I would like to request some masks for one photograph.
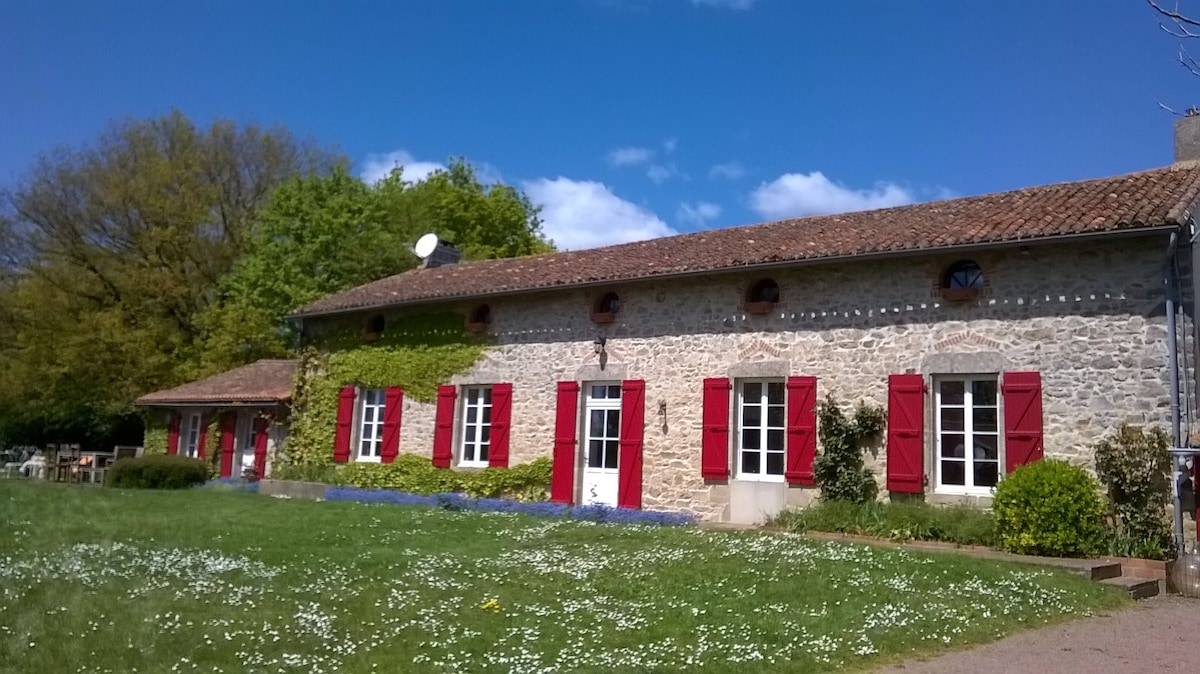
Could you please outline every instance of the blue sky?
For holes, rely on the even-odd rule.
[[[367,178],[399,161],[416,178],[451,156],[466,156],[490,177],[520,186],[542,207],[547,231],[561,246],[573,248],[817,213],[850,210],[1109,175],[1166,165],[1172,161],[1172,118],[1156,101],[1180,110],[1200,102],[1200,81],[1177,65],[1178,42],[1159,29],[1157,17],[1142,0],[964,2],[959,0],[910,2],[850,0],[428,0],[421,2],[285,2],[281,0],[188,2],[3,0],[0,14],[0,186],[17,182],[40,151],[91,141],[112,118],[156,116],[178,108],[200,124],[219,117],[281,125],[344,151]]]

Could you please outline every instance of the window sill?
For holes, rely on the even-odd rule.
[[[467,322],[465,328],[467,332],[477,334],[486,332],[488,330],[489,324],[480,322]]]
[[[765,315],[771,313],[777,304],[775,302],[747,302],[742,306],[745,313],[753,315]]]
[[[968,302],[977,299],[980,294],[979,288],[943,288],[941,291],[941,297],[948,302]]]
[[[783,475],[736,475],[733,479],[740,482],[752,482],[772,484],[785,484],[785,479]]]
[[[609,324],[615,321],[616,313],[606,312],[591,312],[590,317],[591,321],[596,324]]]

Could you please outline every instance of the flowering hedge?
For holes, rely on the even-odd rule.
[[[532,502],[493,498],[476,498],[454,493],[444,493],[424,495],[388,490],[364,489],[345,487],[332,487],[325,492],[325,500],[433,507],[457,511],[517,513],[545,517],[561,517],[605,523],[612,523],[678,526],[694,524],[695,518],[690,514],[616,508],[600,505],[573,506],[548,502]]]
[[[220,491],[238,491],[256,493],[259,491],[259,481],[250,481],[240,477],[222,477],[208,480],[201,488],[212,489]]]

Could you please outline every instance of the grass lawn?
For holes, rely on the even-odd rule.
[[[0,672],[454,672],[665,671],[811,672],[875,663],[998,637],[1016,629],[1123,605],[1121,595],[1072,575],[957,556],[926,554],[762,534],[595,524],[503,514],[477,514],[399,506],[295,501],[216,491],[138,492],[0,480]]]

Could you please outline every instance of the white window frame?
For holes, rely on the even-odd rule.
[[[997,451],[997,483],[1005,477],[1005,468],[1003,398],[1001,391],[999,374],[965,374],[961,375],[939,375],[934,377],[934,390],[933,429],[934,433],[933,454],[933,470],[935,477],[934,491],[939,494],[958,495],[989,496],[993,494],[995,486],[975,486],[975,469],[974,435],[992,435],[989,431],[975,431],[972,411],[976,408],[973,399],[972,383],[976,381],[986,381],[994,384],[996,389],[996,428],[995,432]],[[965,485],[948,485],[943,483],[942,458],[943,433],[942,428],[942,384],[951,381],[963,382],[963,408],[964,427],[963,434],[964,455],[962,459]],[[957,409],[959,405],[952,405],[951,409]],[[960,431],[948,431],[957,435]]]
[[[386,390],[382,388],[360,388],[356,402],[354,449],[355,461],[381,463],[384,418],[386,411]],[[370,451],[364,452],[364,443],[369,443]],[[368,420],[368,409],[372,417]],[[376,393],[379,398],[375,400]]]
[[[781,482],[785,481],[786,459],[787,392],[785,378],[746,378],[735,380],[736,393],[734,410],[736,431],[734,453],[735,475],[739,481]],[[745,384],[762,384],[762,390],[758,399],[753,403],[762,407],[761,425],[754,430],[759,436],[759,448],[746,450],[744,441],[748,433],[743,425],[743,410],[747,403],[745,396]],[[784,413],[783,424],[775,428],[768,424],[769,412],[768,384],[778,384],[783,390],[783,405]],[[760,454],[759,473],[748,473],[743,471],[742,454],[747,451]],[[780,472],[776,474],[767,473],[768,453],[776,453],[780,455]],[[777,430],[782,440],[778,450],[770,450],[768,441],[771,430]]]
[[[181,454],[190,458],[198,458],[199,443],[200,435],[205,429],[200,428],[202,415],[199,411],[189,411],[187,414],[187,423],[185,426],[184,435],[182,442]]]
[[[614,474],[619,471],[620,461],[620,445],[622,398],[621,382],[587,382],[584,387],[583,424],[582,468],[587,471]],[[600,429],[600,434],[594,436],[591,421],[593,411],[616,411],[618,417],[617,434],[614,438],[604,434],[604,429]],[[602,451],[600,467],[589,467],[590,447],[592,439],[603,441],[606,445]],[[592,389],[597,386],[602,386],[607,388],[617,387],[617,398],[608,397],[602,398],[591,398]],[[608,468],[604,466],[608,450],[608,442],[616,441],[616,467]]]
[[[493,401],[493,386],[489,385],[470,385],[462,387],[459,433],[459,466],[469,468],[486,468],[489,464]],[[471,392],[478,392],[477,399],[473,402],[471,398]],[[471,411],[476,412],[472,421]],[[488,438],[484,441],[485,430]]]

